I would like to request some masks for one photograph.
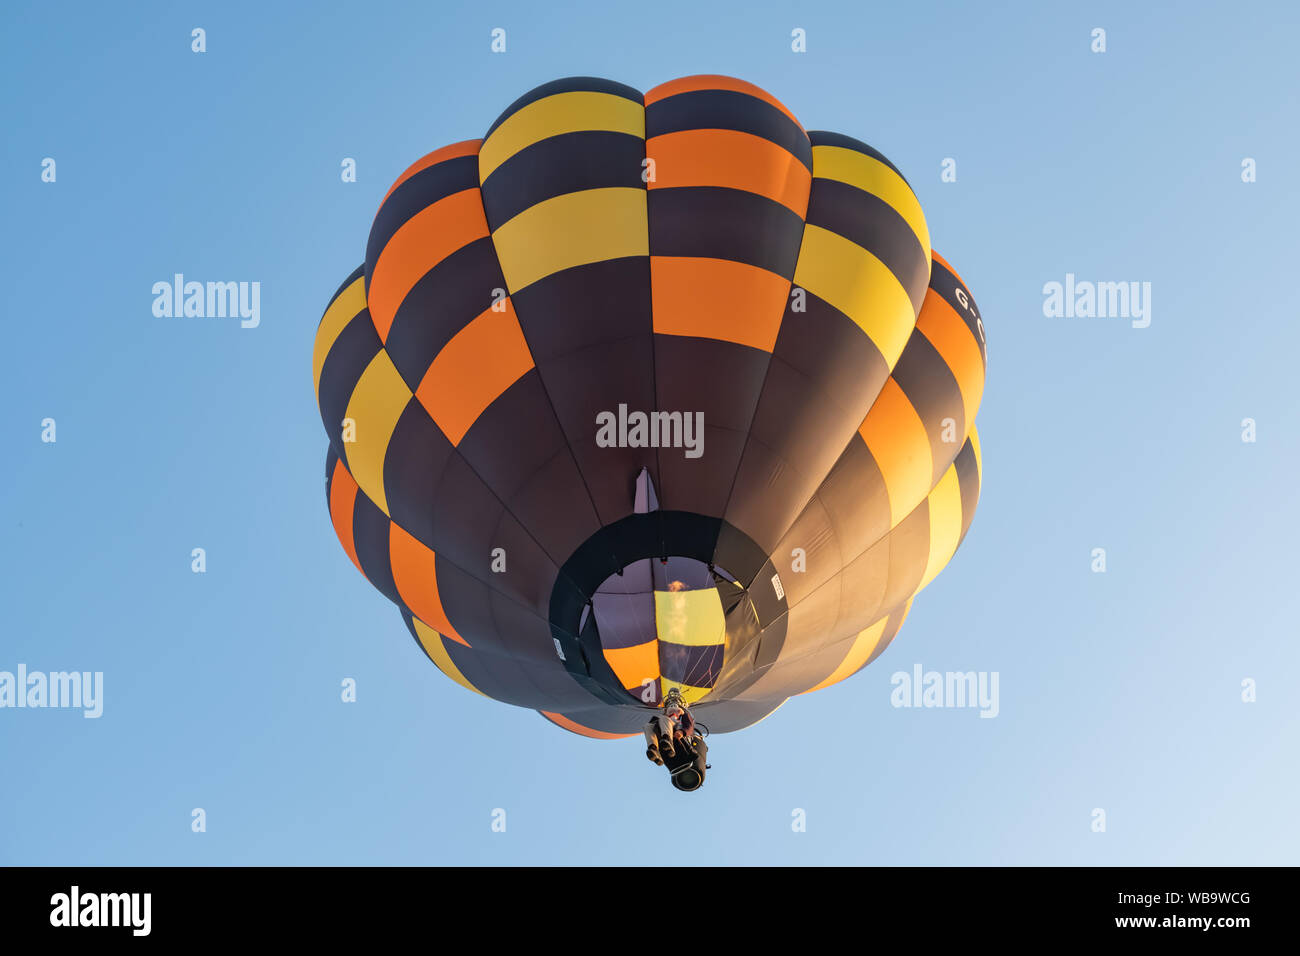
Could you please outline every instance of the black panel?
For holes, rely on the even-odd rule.
[[[441,475],[454,453],[454,449],[417,400],[412,399],[399,417],[388,445],[395,452],[385,455],[383,478],[389,513],[395,523],[426,546],[435,550],[434,523],[440,499],[435,491]]]
[[[650,512],[643,514],[635,514],[606,527],[607,535],[612,544],[615,560],[621,567],[627,567],[644,558],[659,558],[667,555],[665,537],[661,526],[662,512]]]
[[[506,285],[490,238],[483,237],[460,248],[435,265],[418,280],[399,305],[387,337],[386,345],[395,366],[413,392],[418,389],[435,357],[448,342],[474,319],[494,305],[493,291],[500,289],[504,295]]]
[[[805,312],[794,312],[788,304],[772,354],[808,377],[815,385],[813,398],[819,395],[831,396],[846,409],[861,409],[861,415],[853,427],[857,428],[889,377],[890,371],[883,357],[863,329],[841,312],[815,295],[805,292]]]
[[[793,524],[773,556],[773,563],[778,568],[787,603],[791,607],[798,605],[801,600],[840,571],[843,561],[840,543],[836,535],[831,517],[820,499],[815,495]],[[806,563],[804,571],[794,571],[792,553],[795,548],[804,550]]]
[[[872,157],[886,165],[906,181],[896,166],[884,155],[872,147],[856,139],[840,133],[823,131],[808,131],[807,134],[812,146],[835,146],[861,152]]]
[[[646,144],[640,137],[619,132],[599,130],[558,134],[529,145],[512,156],[494,170],[482,184],[483,203],[489,227],[493,232],[516,215],[534,205],[557,196],[594,188],[647,188],[642,178]]]
[[[976,509],[980,490],[980,477],[973,446],[969,438],[954,461],[959,484],[962,511],[963,531],[963,539],[969,527]]]
[[[846,559],[851,559],[887,534],[890,528],[891,516],[887,490],[880,469],[863,441],[855,435],[818,491],[817,496],[825,508],[840,543],[842,553]]]
[[[475,574],[496,590],[503,591],[529,608],[544,621],[549,615],[551,593],[554,588],[558,567],[542,550],[521,524],[508,513],[502,513],[500,523],[493,533],[490,543],[490,549],[502,548],[505,553],[505,572],[491,571],[484,575]]]
[[[724,734],[740,730],[759,722],[781,706],[784,700],[764,701],[742,701],[721,700],[717,701],[705,701],[692,708],[692,712],[698,721],[706,725],[712,733]]]
[[[704,338],[655,335],[655,359],[657,396],[655,409],[667,412],[704,413],[704,450],[699,458],[685,458],[685,448],[661,448],[656,486],[662,507],[721,517],[729,497],[770,357],[766,352],[733,343]]]
[[[772,561],[767,560],[759,571],[748,591],[751,600],[759,620],[760,627],[767,628],[787,611],[787,599],[778,592],[773,580],[779,573]],[[782,578],[782,589],[784,583]]]
[[[718,538],[723,525],[720,519],[688,512],[668,511],[651,513],[660,516],[663,538],[662,553],[693,558],[707,564],[720,563],[723,568],[734,575],[732,569],[715,559]]]
[[[890,542],[885,538],[851,560],[845,567],[841,575],[841,603],[839,619],[847,629],[855,628],[860,630],[869,626],[879,618],[888,585]]]
[[[540,376],[580,471],[582,481],[602,523],[612,523],[632,511],[636,475],[645,467],[658,482],[657,456],[653,448],[597,447],[597,416],[604,412],[616,413],[620,402],[635,410],[654,410],[654,356],[651,347],[648,258],[636,257],[568,269],[534,283],[514,298],[516,309]]]
[[[500,644],[530,677],[541,669],[550,668],[562,673],[564,669],[555,649],[547,621],[504,595],[493,591],[489,599],[495,631],[499,638]]]
[[[549,360],[578,351],[596,343],[621,340],[637,335],[649,335],[652,330],[649,259],[643,255],[581,265],[550,274],[513,295],[512,300],[526,339],[537,364],[544,367]],[[638,357],[646,366],[650,366],[650,357],[643,350]]]
[[[884,200],[852,185],[835,180],[816,178],[812,181],[807,217],[808,223],[828,229],[867,250],[886,266],[907,292],[915,311],[920,309],[930,278],[930,261],[927,252],[904,218]]]
[[[937,482],[960,449],[959,443],[966,433],[965,412],[960,388],[951,370],[936,349],[922,333],[914,331],[893,372],[893,377],[921,418],[930,443],[933,467],[932,484]],[[944,418],[954,419],[953,442],[943,442]]]
[[[826,384],[810,378],[775,356],[770,364],[760,403],[750,430],[750,443],[758,442],[784,460],[792,471],[796,471],[807,481],[798,497],[780,502],[781,519],[788,525],[831,469],[845,446],[856,434],[874,398],[861,394],[846,396],[830,391]],[[733,498],[728,512],[736,511],[738,504]],[[768,515],[777,516],[774,502]],[[845,398],[857,399],[851,405]]]
[[[498,700],[509,702],[513,691],[510,683],[497,678],[493,665],[499,666],[504,659],[497,655],[485,654],[466,648],[454,641],[444,640],[444,644],[452,661],[465,679],[483,693]],[[402,616],[417,647],[431,662],[434,658],[425,650],[416,632],[410,612],[403,611]]]
[[[654,189],[648,193],[649,247],[651,255],[725,259],[752,265],[788,279],[793,278],[803,234],[804,221],[788,207],[764,196],[738,189],[705,186]]]
[[[783,615],[765,628],[754,660],[754,665],[757,673],[760,669],[769,667],[776,662],[784,646],[788,622],[788,615]]]
[[[930,514],[927,502],[923,501],[891,531],[888,540],[890,551],[888,589],[880,610],[885,610],[900,605],[913,595],[920,584],[928,562],[931,540]]]
[[[606,413],[617,415],[619,403],[636,410],[653,409],[653,387],[648,366],[629,367],[623,360],[628,353],[637,351],[647,343],[643,341],[596,347],[571,361],[553,363],[542,371],[574,458],[589,496],[589,508],[593,503],[602,523],[610,523],[633,512],[636,475],[646,468],[658,484],[657,450],[651,447],[603,446],[597,445],[598,417]],[[621,379],[623,387],[613,384]]]
[[[731,686],[751,674],[761,630],[753,604],[746,592],[738,591],[736,596],[729,596],[723,605],[726,619],[727,645],[721,673],[714,685],[713,693],[721,697],[729,695]]]
[[[393,578],[389,548],[390,519],[363,493],[356,495],[352,522],[353,540],[358,560],[368,581],[388,599],[400,607],[402,603]]]
[[[936,259],[932,264],[929,286],[953,308],[962,319],[979,345],[982,359],[987,362],[986,343],[979,327],[979,311],[966,286],[951,271]],[[963,306],[958,295],[959,288],[965,296],[970,308]]]
[[[792,692],[800,692],[810,689],[830,674],[829,670],[811,677],[810,659],[819,650],[830,644],[856,635],[862,629],[849,622],[842,625],[839,617],[844,576],[836,575],[829,581],[805,596],[786,616],[787,630],[784,641],[784,659],[782,663],[782,687]]]
[[[553,642],[547,636],[546,643],[552,656],[550,663],[545,663],[523,660],[518,662],[523,673],[530,683],[535,686],[540,697],[540,704],[536,708],[554,712],[561,712],[570,709],[590,706],[594,702],[592,693],[580,683],[575,681],[562,662],[555,654]],[[626,697],[621,703],[628,703]]]
[[[756,544],[753,539],[741,532],[730,523],[720,522],[716,545],[714,551],[714,563],[734,576],[743,587],[748,588],[756,579],[768,560],[768,553]]]
[[[448,159],[434,164],[418,172],[397,186],[382,204],[372,224],[367,243],[365,271],[367,292],[375,264],[382,250],[399,228],[415,215],[434,203],[455,193],[478,186],[478,155],[468,155]]]
[[[664,411],[703,411],[706,426],[748,431],[770,359],[769,353],[735,343],[706,338],[658,334],[655,338],[655,364],[658,395],[657,409]]]
[[[433,550],[478,576],[490,573],[492,541],[504,510],[503,506],[459,454],[454,454],[449,458],[433,493],[433,500],[446,503],[454,502],[456,506],[436,508],[434,516]]]
[[[454,564],[439,560],[438,565],[438,578],[439,594],[445,613],[460,635],[478,652],[501,655],[507,652],[497,633],[491,607],[493,594],[488,587]]]
[[[565,449],[556,454],[528,478],[528,483],[507,501],[508,507],[557,565],[600,526],[571,454]]]
[[[346,459],[346,449],[342,440],[342,422],[352,395],[361,376],[382,347],[368,310],[361,310],[343,329],[328,352],[322,368],[318,391],[319,408],[324,426],[332,446]]]
[[[671,95],[649,105],[646,109],[646,137],[697,129],[726,129],[749,133],[764,138],[785,148],[811,171],[812,167],[811,143],[802,128],[778,108],[747,93],[727,90],[700,90]]]
[[[821,477],[796,470],[796,464],[751,435],[747,444],[725,515],[726,519],[754,539],[765,552],[770,554],[818,487]]]
[[[533,103],[552,95],[569,92],[601,92],[623,97],[639,104],[643,102],[643,93],[629,86],[602,78],[582,76],[559,79],[540,85],[517,99],[498,117],[485,135],[484,140],[503,122],[516,112]]]
[[[559,427],[536,369],[531,369],[488,405],[474,422],[456,448],[483,480],[503,501],[509,501],[553,457],[567,448],[565,437]],[[592,512],[588,502],[585,511]]]

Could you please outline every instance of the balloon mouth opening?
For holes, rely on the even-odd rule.
[[[695,700],[713,688],[719,674],[727,643],[727,625],[720,588],[733,592],[743,591],[727,571],[694,558],[677,555],[640,559],[605,578],[581,613],[579,633],[590,647],[597,648],[618,679],[621,689],[635,695],[640,702],[656,706],[673,687]]]
[[[749,537],[723,519],[695,513],[651,508],[606,525],[581,544],[561,567],[551,595],[549,616],[556,654],[573,679],[603,703],[641,708],[656,707],[668,691],[676,687],[690,704],[722,692],[727,660],[754,654],[759,637],[772,656],[780,651],[787,605],[783,595],[766,584],[778,577],[769,555]],[[751,598],[750,587],[760,588]]]

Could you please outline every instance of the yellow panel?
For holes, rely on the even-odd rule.
[[[483,143],[479,152],[479,175],[481,184],[500,165],[519,151],[536,142],[559,134],[596,130],[622,132],[645,139],[645,111],[641,103],[614,94],[586,91],[575,91],[551,95],[527,105],[506,119]]]
[[[521,212],[495,231],[492,238],[509,291],[513,294],[545,276],[575,266],[629,256],[648,256],[648,232],[645,190],[627,187],[609,187],[564,194],[538,203]]]
[[[726,622],[720,598],[715,588],[692,591],[656,591],[656,628],[660,642],[696,647],[726,645]],[[708,695],[713,688],[689,685],[666,678],[661,678],[662,691],[666,694],[670,689],[677,688],[687,703],[693,703]]]
[[[977,431],[973,423],[969,435],[976,461],[977,470],[982,484],[983,479],[981,447]]]
[[[446,675],[464,687],[486,697],[464,677],[452,661],[439,633],[426,625],[418,618],[412,617],[413,625],[421,644],[439,669]]]
[[[663,678],[661,682],[662,692],[666,695],[670,689],[677,689],[685,703],[689,705],[697,702],[705,697],[711,692],[713,688],[700,688]]]
[[[921,204],[903,178],[886,164],[870,156],[849,148],[823,145],[812,147],[813,177],[835,180],[849,184],[878,197],[899,213],[920,241],[928,260],[931,255],[930,237]]]
[[[815,294],[846,315],[863,329],[884,357],[888,367],[892,370],[903,350],[916,322],[916,315],[907,292],[897,278],[876,256],[849,240],[824,228],[809,224],[805,228],[794,280],[795,285]]]
[[[324,315],[316,333],[313,358],[313,383],[319,400],[319,386],[323,365],[330,350],[340,334],[349,322],[366,307],[364,276],[360,276],[334,299]]]
[[[347,467],[362,490],[385,514],[389,514],[383,480],[384,461],[389,440],[400,416],[413,395],[385,351],[380,350],[363,373],[349,401],[345,415],[355,423],[355,441],[343,443]]]
[[[859,669],[871,655],[884,633],[890,616],[886,615],[874,624],[860,632],[854,640],[846,655],[834,672],[821,682],[804,693],[816,691],[845,679]]]
[[[960,539],[962,524],[961,494],[955,466],[950,466],[929,496],[930,554],[926,570],[917,588],[918,592],[930,583],[948,562],[955,552]]]
[[[659,640],[685,646],[712,646],[724,644],[726,637],[726,621],[717,589],[710,588],[692,591],[655,591],[656,626]]]

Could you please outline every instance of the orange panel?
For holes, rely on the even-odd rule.
[[[353,518],[356,496],[359,489],[354,479],[340,459],[335,464],[331,485],[329,506],[331,519],[337,535],[345,551],[358,570],[364,574],[356,553],[353,534]]]
[[[953,373],[962,394],[964,407],[968,416],[973,416],[981,398],[985,377],[984,367],[978,342],[963,319],[946,300],[932,290],[927,290],[916,327],[935,348]]]
[[[379,253],[367,292],[367,304],[381,341],[385,341],[401,302],[419,280],[447,256],[475,240],[488,236],[487,222],[478,187],[451,194],[421,210],[400,226]]]
[[[603,648],[603,653],[609,665],[626,689],[640,689],[645,681],[659,678],[660,674],[658,651],[658,640],[651,640],[642,644],[624,648]]]
[[[791,286],[790,280],[752,265],[723,259],[651,256],[651,273],[653,328],[656,333],[719,339],[753,347],[770,353],[775,345]]]
[[[390,562],[395,584],[404,604],[420,620],[443,636],[470,647],[469,643],[459,635],[447,617],[440,599],[436,577],[436,554],[395,523],[390,526]]]
[[[510,300],[505,298],[505,310],[498,312],[488,308],[452,338],[436,356],[416,392],[416,396],[453,445],[457,445],[482,412],[499,396],[535,365]]]
[[[655,161],[656,180],[647,184],[649,189],[708,186],[740,189],[767,197],[789,208],[801,218],[806,216],[811,180],[811,171],[784,148],[766,139],[739,131],[706,129],[682,131],[653,137],[646,142],[646,155]]]
[[[598,731],[585,727],[558,713],[540,711],[545,717],[557,725],[573,732],[587,737],[599,739],[620,739],[638,736],[637,734],[623,734]]]
[[[931,446],[925,426],[915,408],[892,376],[886,382],[859,431],[881,471],[889,497],[892,527],[901,522],[916,505],[922,501],[932,487],[933,467]]]

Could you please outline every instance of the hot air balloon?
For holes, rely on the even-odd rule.
[[[980,448],[974,425],[987,366],[983,325],[969,289],[932,246],[921,206],[901,173],[877,150],[840,133],[808,132],[778,100],[747,81],[694,75],[642,92],[609,80],[573,77],[542,85],[511,104],[482,138],[440,148],[408,167],[387,193],[372,224],[363,263],[337,288],[316,331],[313,380],[330,445],[326,462],[328,511],[344,551],[369,582],[397,606],[413,638],[442,673],[472,692],[538,711],[557,725],[594,739],[631,736],[671,690],[715,733],[739,730],[764,718],[792,696],[836,684],[876,659],[898,632],[916,595],[947,565],[969,528],[980,491]]]

